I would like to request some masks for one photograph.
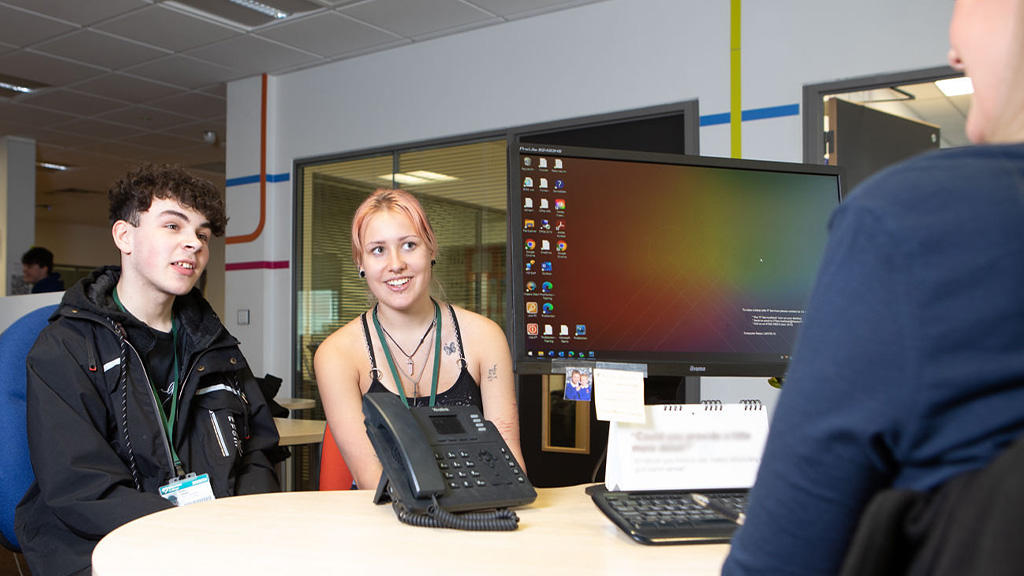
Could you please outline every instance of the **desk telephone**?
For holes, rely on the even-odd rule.
[[[409,524],[475,530],[515,530],[519,518],[506,507],[527,504],[536,500],[536,492],[492,422],[483,419],[481,410],[472,406],[406,407],[398,397],[389,393],[370,393],[363,396],[363,410],[368,435],[383,468],[382,477],[373,501],[379,504],[390,498],[400,520]],[[488,513],[456,514],[452,513],[496,509]]]

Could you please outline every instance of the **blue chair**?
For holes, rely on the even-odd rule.
[[[16,507],[35,478],[29,457],[26,426],[26,358],[40,332],[48,323],[49,318],[57,308],[55,304],[39,308],[26,314],[17,320],[0,335],[0,544],[14,552],[20,552],[20,546],[14,533],[14,516]]]

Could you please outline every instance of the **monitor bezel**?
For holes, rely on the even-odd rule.
[[[521,154],[579,157],[618,161],[803,174],[830,176],[836,178],[836,205],[841,201],[845,192],[845,171],[839,166],[661,153],[514,142],[508,148],[508,265],[509,279],[507,283],[508,334],[515,374],[547,374],[559,372],[558,366],[581,361],[569,359],[543,359],[526,356],[525,295],[523,284],[523,238],[521,168]],[[678,376],[783,377],[788,366],[788,359],[772,358],[765,354],[693,353],[699,357],[682,358],[678,361],[648,361],[641,357],[642,353],[632,354],[623,353],[617,357],[605,357],[596,360],[603,364],[627,363],[644,365],[648,375]]]

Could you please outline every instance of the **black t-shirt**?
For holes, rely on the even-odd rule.
[[[173,386],[176,375],[174,369],[174,345],[172,333],[150,329],[155,341],[155,345],[146,356],[146,368],[149,376],[158,393],[166,415],[170,414]]]

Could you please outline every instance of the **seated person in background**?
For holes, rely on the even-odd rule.
[[[25,252],[21,260],[23,269],[23,280],[32,285],[31,293],[44,293],[64,291],[65,287],[60,274],[52,271],[54,258],[52,252],[45,248],[36,246]]]
[[[446,405],[472,405],[482,408],[484,417],[493,422],[519,462],[523,464],[510,351],[503,330],[488,318],[431,298],[432,271],[438,252],[438,242],[419,202],[407,192],[399,190],[378,190],[363,202],[354,215],[352,226],[353,257],[361,278],[365,279],[376,305],[329,336],[317,349],[314,361],[317,382],[331,431],[359,489],[375,489],[383,471],[366,433],[362,411],[362,394],[388,391],[403,398],[409,406]]]
[[[104,535],[133,519],[174,506],[158,492],[173,479],[189,473],[208,475],[212,496],[220,497],[280,490],[275,470],[265,453],[277,447],[277,429],[235,338],[228,333],[195,285],[208,262],[210,237],[223,234],[227,220],[222,197],[211,182],[196,178],[180,168],[144,166],[129,172],[109,193],[113,240],[121,253],[121,267],[100,267],[68,290],[48,326],[41,333],[27,359],[27,424],[31,460],[36,478],[16,510],[15,530],[34,576],[89,574],[93,548]],[[168,549],[168,557],[154,561],[172,562],[177,551]]]
[[[950,64],[972,77],[975,93],[966,131],[976,146],[940,151],[920,156],[870,178],[837,209],[830,222],[830,239],[776,410],[757,481],[751,493],[745,525],[736,533],[722,574],[731,576],[749,574],[837,574],[867,502],[888,487],[927,492],[965,473],[982,469],[1024,433],[1024,128],[1024,0],[956,0],[950,32]]]

